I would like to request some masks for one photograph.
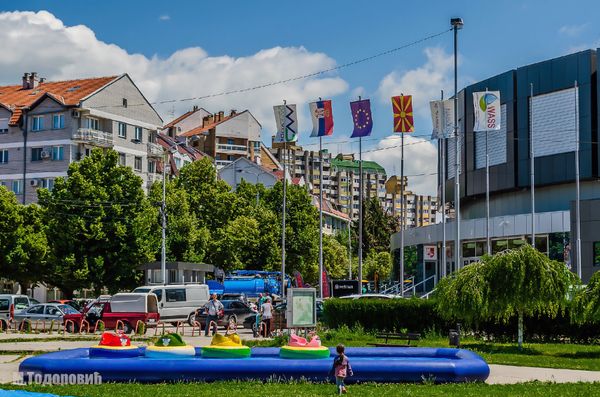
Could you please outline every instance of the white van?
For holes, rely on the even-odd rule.
[[[186,284],[184,285],[175,285],[145,286],[136,288],[131,292],[138,293],[154,293],[158,299],[159,312],[161,321],[175,323],[179,321],[187,321],[190,325],[194,319],[195,311],[199,308],[204,306],[209,300],[209,287],[205,284]]]
[[[5,331],[7,327],[10,320],[14,315],[15,312],[20,311],[27,308],[32,304],[29,297],[25,295],[4,294],[0,294],[0,328]]]

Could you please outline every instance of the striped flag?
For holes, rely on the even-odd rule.
[[[331,100],[321,100],[309,104],[310,111],[313,124],[313,129],[311,135],[313,137],[330,136],[333,132],[333,126],[334,126],[332,113]]]
[[[409,132],[414,132],[414,124],[412,102],[412,95],[405,95],[391,97],[394,115],[394,132],[398,132],[402,133]]]

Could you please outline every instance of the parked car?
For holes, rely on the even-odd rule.
[[[52,303],[45,304],[38,304],[22,310],[14,314],[14,318],[15,322],[20,323],[25,320],[28,320],[34,323],[39,320],[46,321],[54,321],[62,324],[64,315],[67,314],[78,314],[79,312],[74,308],[66,304]]]
[[[400,297],[395,295],[385,294],[368,293],[366,294],[356,294],[344,296],[343,296],[338,299],[393,299],[400,298]]]
[[[15,313],[31,306],[31,302],[29,297],[25,295],[5,294],[0,294],[0,326],[2,329],[6,329],[11,318],[13,318]]]
[[[239,300],[225,300],[221,301],[224,307],[224,316],[217,321],[217,326],[228,326],[229,323],[234,323],[250,329],[256,320],[256,311],[251,308],[248,304]],[[206,325],[206,313],[203,306],[197,309],[195,319],[200,323],[202,330]]]
[[[74,308],[78,311],[80,311],[82,310],[82,306],[80,304],[77,300],[66,299],[63,299],[59,300],[52,300],[47,303],[55,303],[68,305]]]
[[[130,334],[135,328],[139,320],[148,326],[155,326],[159,320],[158,303],[156,295],[149,293],[118,293],[108,299],[99,299],[85,308],[83,313],[69,314],[65,314],[64,319],[68,332],[78,332],[82,325],[83,319],[87,320],[92,328],[93,328],[98,321],[102,320],[106,329],[115,329],[119,320],[123,325],[123,331]],[[67,320],[72,320],[74,324],[68,323],[67,325]]]
[[[174,326],[180,321],[187,321],[191,326],[194,318],[196,309],[205,305],[209,299],[209,287],[205,284],[188,284],[184,285],[179,285],[149,286],[139,287],[133,290],[134,293],[154,293],[158,299],[160,319],[164,322],[171,322]]]

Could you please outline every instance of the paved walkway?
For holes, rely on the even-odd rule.
[[[540,381],[546,381],[560,383],[585,382],[600,382],[600,371],[575,370],[532,367],[526,367],[503,365],[498,365],[490,364],[490,375],[486,382],[489,384],[509,384],[525,382],[537,380]]]

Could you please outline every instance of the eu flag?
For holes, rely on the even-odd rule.
[[[353,116],[354,129],[351,138],[360,137],[369,136],[371,133],[373,124],[369,98],[364,100],[361,100],[350,103],[352,118]]]

